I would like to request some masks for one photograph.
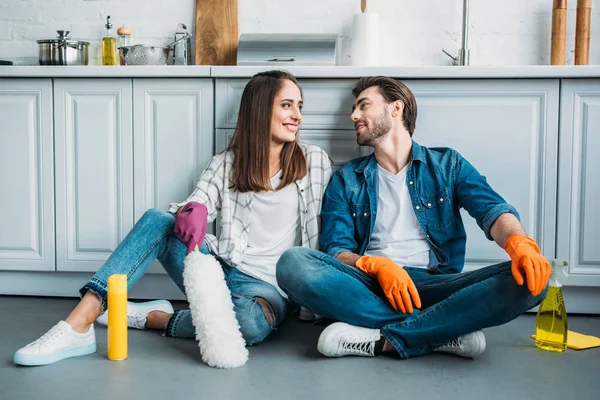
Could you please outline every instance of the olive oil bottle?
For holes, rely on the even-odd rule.
[[[106,33],[102,40],[102,65],[117,65],[117,55],[116,40],[112,34],[112,25],[110,21],[111,16],[107,16],[105,25],[106,29]]]
[[[568,322],[565,305],[562,294],[562,286],[558,278],[558,272],[568,264],[564,262],[551,261],[552,270],[547,295],[540,305],[538,309],[536,320],[536,346],[541,349],[557,352],[565,352],[567,345]]]

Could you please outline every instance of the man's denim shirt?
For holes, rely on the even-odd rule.
[[[492,225],[502,213],[512,213],[519,219],[516,209],[491,188],[486,179],[464,158],[455,150],[448,148],[427,148],[412,141],[411,163],[407,171],[406,182],[417,219],[430,244],[430,268],[437,272],[448,273],[460,272],[463,268],[465,257],[466,234],[459,210],[463,208],[474,218],[489,240],[494,240],[489,233]],[[379,185],[376,156],[372,155],[351,160],[335,173],[325,193],[322,210],[322,230],[320,238],[321,250],[333,257],[344,251],[363,255],[367,249],[377,216]]]

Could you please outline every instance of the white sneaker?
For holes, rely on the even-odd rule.
[[[317,347],[319,352],[328,357],[339,357],[351,355],[360,356],[375,356],[375,346],[377,341],[381,339],[380,331],[377,329],[373,329],[355,326],[341,322],[336,322],[324,329],[319,338]]]
[[[30,366],[44,365],[54,363],[62,360],[68,358],[86,355],[96,352],[96,345],[94,328],[93,323],[87,332],[83,333],[78,333],[73,330],[69,324],[64,321],[60,321],[45,334],[35,341],[20,349],[14,355],[13,360],[15,364]]]
[[[173,314],[174,310],[170,302],[166,300],[158,300],[139,303],[127,302],[127,315],[128,327],[143,330],[147,328],[145,326],[148,314],[153,311],[161,311],[169,314]],[[108,326],[108,310],[97,318],[96,322],[100,323],[101,325]]]
[[[436,352],[444,352],[453,354],[467,358],[472,358],[483,354],[486,348],[486,340],[483,332],[480,330],[462,336],[434,350]]]

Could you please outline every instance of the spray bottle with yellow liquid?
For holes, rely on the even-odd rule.
[[[558,278],[559,273],[567,266],[567,262],[554,260],[551,263],[552,270],[547,294],[545,298],[539,306],[536,321],[536,346],[541,349],[557,352],[565,352],[567,345],[568,322],[565,305],[562,294],[562,286]]]

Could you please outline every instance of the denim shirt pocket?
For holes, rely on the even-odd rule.
[[[353,220],[354,221],[355,231],[360,237],[365,237],[368,233],[370,226],[371,217],[371,213],[368,205],[353,205],[351,208],[350,213]]]
[[[443,189],[432,195],[421,197],[421,202],[425,211],[428,227],[435,229],[442,230],[448,227],[452,221],[453,210],[452,209],[451,200],[449,194],[448,189]]]

